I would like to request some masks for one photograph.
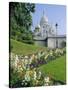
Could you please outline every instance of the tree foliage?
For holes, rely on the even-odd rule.
[[[12,2],[11,1],[9,5],[10,9],[9,7],[10,13],[10,38],[16,39],[16,40],[24,42],[25,40],[26,44],[28,39],[29,41],[29,42],[33,43],[33,35],[31,30],[32,20],[32,13],[34,13],[35,9],[35,5],[34,4],[26,3]]]
[[[62,48],[66,47],[66,42],[64,41],[62,42],[61,43]]]

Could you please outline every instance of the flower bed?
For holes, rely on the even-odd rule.
[[[54,84],[54,80],[50,77],[45,75],[39,70],[36,68],[43,64],[46,64],[51,61],[54,60],[59,57],[65,54],[66,53],[66,49],[64,48],[62,49],[57,49],[53,50],[41,51],[31,55],[25,56],[16,55],[13,53],[10,54],[10,87],[25,87],[29,86],[27,87],[32,86],[42,86],[53,85]]]

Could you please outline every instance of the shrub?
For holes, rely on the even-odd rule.
[[[61,44],[62,48],[66,47],[66,42],[64,40]]]

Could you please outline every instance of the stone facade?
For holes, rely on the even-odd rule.
[[[34,31],[34,40],[36,45],[45,46],[47,46],[49,48],[60,48],[63,46],[61,44],[63,41],[66,42],[66,36],[62,35],[58,35],[60,36],[56,35],[56,29],[53,25],[49,24],[48,19],[43,13],[43,16],[41,17],[40,24],[36,26],[36,27]]]
[[[66,42],[66,37],[64,36],[59,36],[55,37],[48,37],[48,43],[47,41],[48,45],[47,43],[48,47],[49,48],[57,48],[55,47],[60,48],[62,48],[62,42]],[[57,40],[57,44],[56,42]]]
[[[47,46],[47,41],[43,40],[35,40],[35,45],[46,46]]]

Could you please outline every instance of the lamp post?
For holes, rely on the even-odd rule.
[[[58,24],[57,23],[55,24],[56,30],[56,48],[58,48],[58,44],[57,35],[57,30]]]

